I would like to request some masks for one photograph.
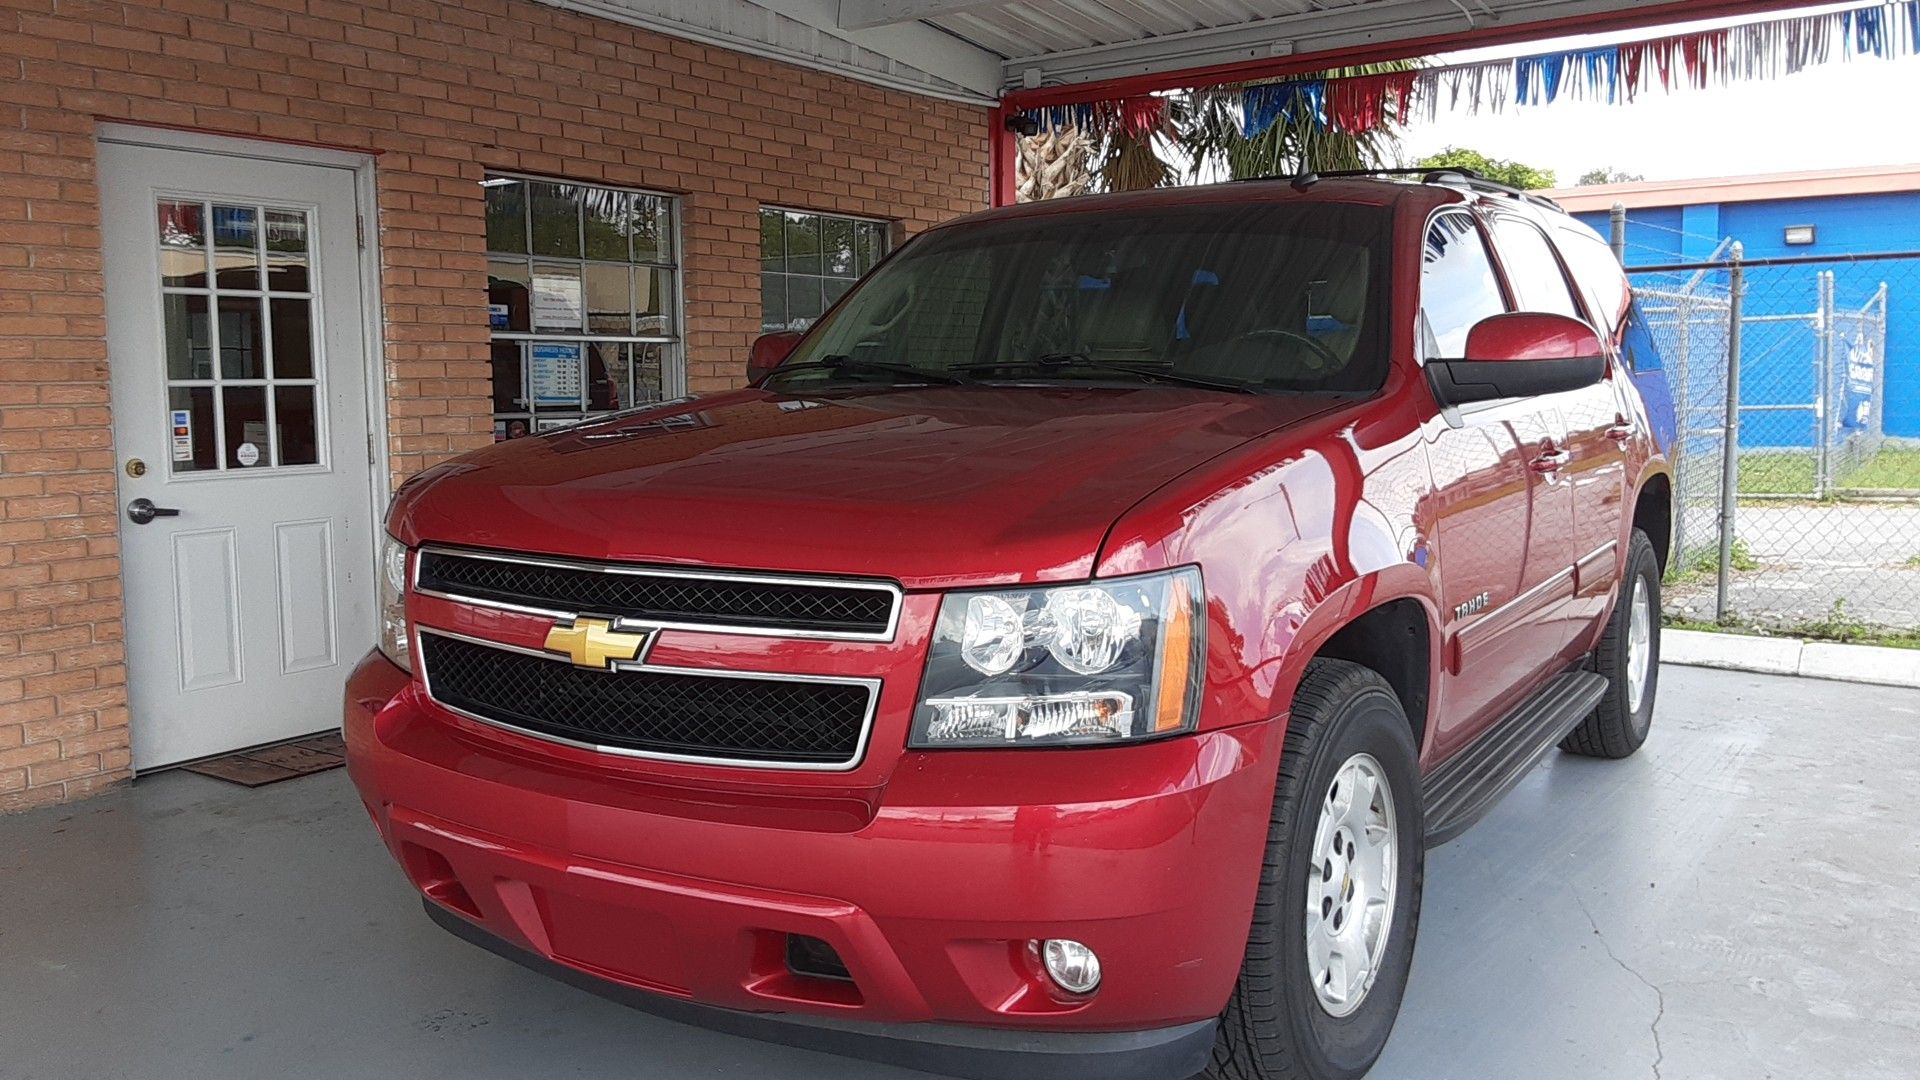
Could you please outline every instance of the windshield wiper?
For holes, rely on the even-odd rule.
[[[946,385],[956,385],[974,381],[961,375],[894,362],[858,359],[845,354],[832,354],[817,360],[776,367],[762,379],[762,384],[786,374],[809,371],[826,371],[853,374],[879,374],[905,376],[918,380]]]
[[[1005,369],[1031,369],[1052,370],[1073,369],[1130,375],[1139,378],[1235,393],[1259,393],[1252,385],[1184,374],[1164,369],[1096,360],[1083,353],[1054,352],[1027,359],[979,362],[956,366],[950,370],[970,375]]]

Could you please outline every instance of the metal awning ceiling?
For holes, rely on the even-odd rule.
[[[1191,72],[1259,65],[1305,70],[1320,66],[1575,33],[1630,28],[1793,7],[1782,0],[1695,0],[1688,2],[1629,0],[544,0],[558,6],[917,92],[975,101],[1118,80],[1165,81]]]
[[[1526,36],[1567,21],[1627,17],[1645,22],[1682,17],[1661,9],[1696,10],[1730,5],[1649,3],[1618,0],[1058,0],[1054,2],[1010,2],[1006,0],[840,0],[842,25],[871,26],[886,18],[911,17],[1001,56],[1004,89],[1072,84],[1447,38],[1450,47]]]

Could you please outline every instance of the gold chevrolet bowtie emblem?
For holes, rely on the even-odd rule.
[[[567,656],[575,666],[609,671],[616,661],[630,661],[636,659],[648,641],[649,634],[617,631],[609,620],[589,617],[579,617],[567,623],[556,623],[548,633],[544,645],[547,650]]]

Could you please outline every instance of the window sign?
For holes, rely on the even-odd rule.
[[[1854,431],[1872,427],[1876,373],[1879,366],[1873,341],[1866,333],[1856,330],[1846,346],[1847,364],[1840,422],[1842,428]]]
[[[538,331],[552,331],[579,332],[582,327],[583,292],[580,271],[577,266],[543,266],[536,266],[533,276],[532,299],[534,329]]]
[[[531,397],[536,408],[547,406],[578,407],[581,401],[582,379],[582,345],[578,343],[562,343],[542,342],[531,345],[530,362]]]

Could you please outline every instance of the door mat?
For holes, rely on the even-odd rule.
[[[292,742],[244,751],[186,766],[184,770],[253,788],[338,767],[345,764],[343,739],[337,734],[326,734]]]

